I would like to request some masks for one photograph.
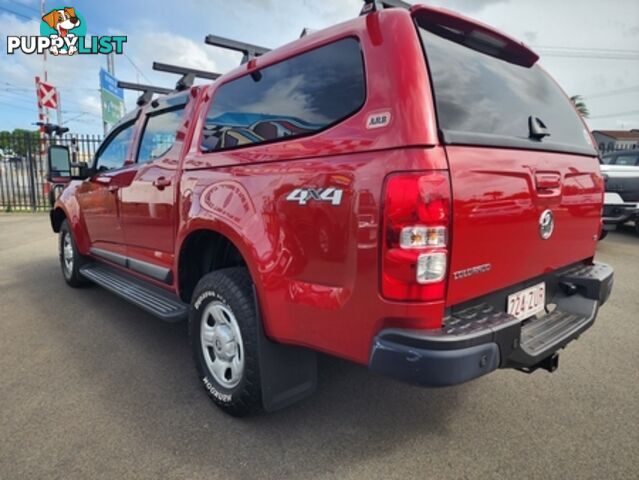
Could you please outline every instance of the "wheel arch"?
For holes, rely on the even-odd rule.
[[[58,233],[64,220],[67,220],[77,247],[80,254],[88,256],[91,243],[79,204],[73,192],[75,188],[66,188],[55,203],[50,213],[50,219],[53,232]]]
[[[253,282],[257,286],[257,278],[247,252],[247,248],[237,239],[210,227],[199,227],[188,232],[183,238],[179,245],[176,269],[177,274],[176,278],[178,293],[182,300],[189,303],[193,292],[197,283],[204,275],[220,269],[241,266],[247,268]]]

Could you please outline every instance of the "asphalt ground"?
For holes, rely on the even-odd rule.
[[[552,374],[539,371],[531,375],[501,370],[459,387],[431,390],[408,386],[370,374],[365,368],[325,356],[320,357],[319,388],[313,397],[284,411],[238,420],[225,415],[208,400],[196,377],[184,325],[166,325],[96,286],[74,291],[62,279],[57,257],[57,241],[44,215],[0,215],[0,479],[178,479],[330,478],[517,479],[639,479],[639,237],[629,230],[612,234],[599,245],[598,258],[615,266],[615,289],[593,328],[562,352],[559,370]]]

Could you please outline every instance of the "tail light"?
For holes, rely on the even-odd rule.
[[[447,172],[440,171],[391,175],[386,182],[383,229],[381,289],[383,297],[392,300],[434,301],[443,299],[445,294],[448,259],[448,249],[451,206],[450,181]]]

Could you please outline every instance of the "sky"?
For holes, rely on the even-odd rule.
[[[363,3],[359,0],[212,0],[148,1],[45,0],[45,11],[62,6],[75,7],[85,18],[89,35],[126,35],[125,54],[116,57],[115,74],[121,80],[172,87],[176,79],[174,75],[152,71],[153,60],[223,73],[239,65],[240,55],[203,44],[204,37],[209,33],[274,48],[295,40],[305,27],[317,30],[356,17]],[[421,3],[445,7],[486,23],[526,43],[540,55],[540,63],[559,83],[569,95],[582,94],[590,111],[589,126],[593,129],[624,129],[639,128],[639,0],[610,0],[606,2],[586,0],[425,0]],[[6,35],[38,35],[40,26],[39,0],[0,0],[0,131],[31,127],[37,121],[34,76],[43,74],[42,56],[20,54],[6,55]],[[58,88],[61,95],[63,122],[75,133],[101,134],[102,130],[98,77],[99,67],[106,67],[106,57],[102,55],[47,57],[48,80]],[[134,108],[136,95],[128,91],[125,98],[127,109]]]

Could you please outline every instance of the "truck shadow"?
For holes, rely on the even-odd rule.
[[[348,465],[398,449],[407,449],[407,455],[416,437],[445,435],[447,422],[471,386],[450,389],[424,390],[372,375],[367,369],[327,356],[319,356],[319,390],[305,401],[281,411],[242,419],[234,419],[219,411],[208,399],[195,374],[185,324],[164,324],[96,286],[74,291],[64,285],[54,258],[43,264],[33,265],[21,271],[21,282],[47,282],[51,287],[49,292],[63,307],[52,313],[35,289],[21,289],[21,296],[47,319],[40,326],[56,347],[65,351],[67,375],[47,380],[66,390],[77,388],[68,378],[90,381],[92,390],[99,398],[96,407],[130,429],[130,434],[148,448],[163,451],[178,463],[189,462],[196,470],[213,468],[225,478],[252,478],[257,468],[265,477],[296,475],[306,477],[326,473],[326,465]],[[95,428],[107,439],[110,425],[96,424]]]

